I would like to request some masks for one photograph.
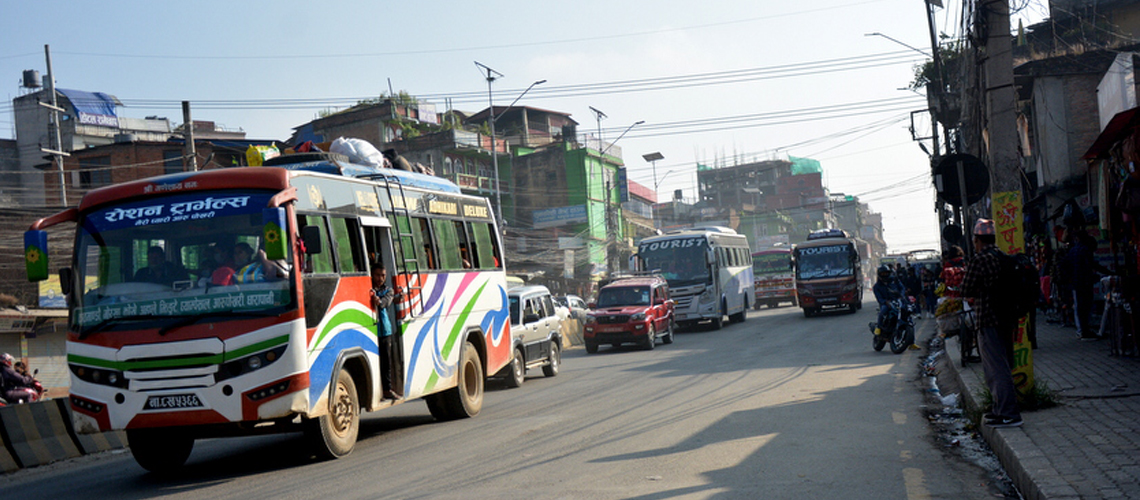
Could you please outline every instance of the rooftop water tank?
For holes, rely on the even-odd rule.
[[[24,88],[37,89],[42,87],[42,80],[38,70],[24,70],[23,72],[22,85]]]

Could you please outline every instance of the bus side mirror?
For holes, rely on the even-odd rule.
[[[68,267],[59,269],[59,276],[62,293],[65,295],[70,295],[73,289],[74,282],[73,284],[74,273],[72,269]]]
[[[266,256],[269,260],[282,260],[286,258],[288,243],[286,236],[285,230],[287,226],[286,221],[286,212],[283,207],[263,208],[263,239]],[[307,243],[305,248],[308,249]]]
[[[24,250],[26,270],[28,281],[33,282],[45,281],[48,277],[48,257],[47,232],[40,230],[30,230],[25,232],[24,237]]]
[[[304,226],[302,229],[302,240],[304,244],[306,253],[311,254],[317,254],[322,253],[320,229],[318,226]]]

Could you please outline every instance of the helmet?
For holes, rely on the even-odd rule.
[[[3,363],[3,365],[11,367],[13,365],[14,359],[11,355],[7,353],[2,353],[4,354],[0,354],[0,363]]]
[[[879,267],[877,271],[878,277],[881,279],[885,279],[889,278],[892,273],[890,267],[884,264]]]

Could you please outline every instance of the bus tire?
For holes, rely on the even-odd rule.
[[[542,369],[545,376],[548,377],[553,377],[558,375],[560,369],[561,359],[561,347],[558,339],[554,339],[551,343],[550,352],[548,362]]]
[[[723,329],[723,315],[717,317],[712,321],[711,326],[714,331]]]
[[[759,301],[755,301],[753,304],[752,308],[755,310],[760,310],[761,308],[764,304],[763,303]]]
[[[522,348],[519,347],[514,350],[514,354],[508,368],[508,373],[506,379],[506,385],[511,388],[517,388],[521,386],[525,379],[525,360]]]
[[[328,414],[306,421],[306,432],[315,455],[322,459],[331,459],[345,456],[352,452],[358,436],[360,427],[360,406],[355,382],[347,370],[342,368],[339,372],[330,397]]]
[[[469,342],[465,342],[458,365],[458,377],[457,386],[439,393],[437,405],[442,402],[443,419],[433,409],[432,414],[439,420],[454,420],[462,418],[475,417],[481,410],[484,397],[484,372],[476,348]],[[433,404],[429,402],[429,410]]]
[[[746,310],[741,310],[740,312],[729,316],[732,323],[744,323],[746,320]]]
[[[175,429],[156,428],[158,429],[127,429],[128,444],[133,457],[138,464],[146,470],[159,475],[169,474],[181,468],[185,463],[193,449],[194,439],[188,435]]]

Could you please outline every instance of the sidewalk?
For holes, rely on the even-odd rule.
[[[1025,424],[1017,428],[994,429],[982,426],[982,434],[999,458],[1004,468],[1026,499],[1127,498],[1140,500],[1140,359],[1109,356],[1109,340],[1077,341],[1074,329],[1046,323],[1043,314],[1038,314],[1038,347],[1033,354],[1036,381],[1045,382],[1055,394],[1059,404],[1052,408],[1022,413]],[[947,341],[946,352],[952,362],[951,376],[956,376],[963,387],[970,388],[962,395],[965,406],[975,410],[985,387],[981,365],[973,363],[964,369],[961,364],[958,341],[952,338]]]

